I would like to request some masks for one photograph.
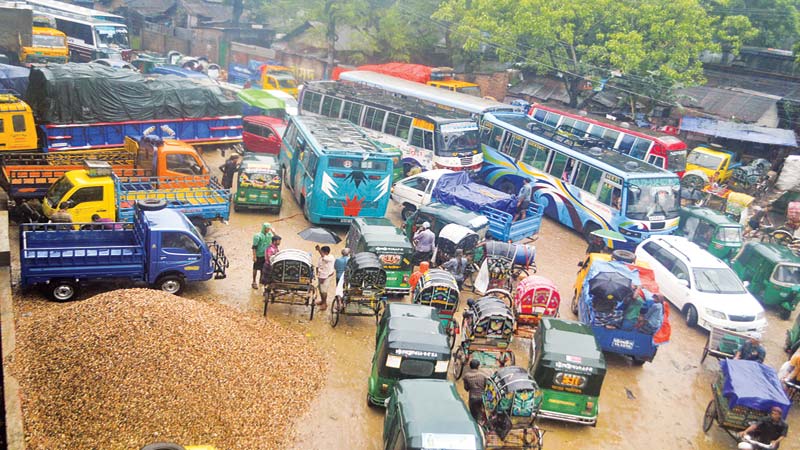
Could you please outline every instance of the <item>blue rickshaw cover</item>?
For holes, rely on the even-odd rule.
[[[724,379],[723,394],[729,401],[729,407],[741,406],[761,411],[767,411],[774,406],[781,407],[784,419],[791,405],[790,401],[784,391],[778,378],[776,371],[770,367],[755,361],[741,360],[728,360],[720,360],[722,372]]]

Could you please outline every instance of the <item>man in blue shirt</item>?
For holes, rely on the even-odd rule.
[[[350,258],[350,254],[351,252],[349,248],[344,248],[341,252],[342,256],[336,259],[334,263],[334,269],[336,273],[336,277],[337,283],[341,278],[346,268],[348,262]]]
[[[653,303],[640,318],[636,326],[636,327],[640,332],[648,334],[655,334],[661,327],[663,323],[664,312],[663,305],[663,297],[659,294],[653,294]]]
[[[517,211],[514,220],[525,219],[528,208],[530,203],[532,191],[532,187],[528,178],[523,178],[523,184],[518,194],[517,203]]]

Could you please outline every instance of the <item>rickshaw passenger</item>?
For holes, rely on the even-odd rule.
[[[264,262],[261,271],[261,284],[267,284],[270,279],[271,267],[271,258],[279,252],[279,247],[281,240],[280,236],[274,235],[276,236],[272,236],[272,241],[271,245],[267,248],[264,254]]]
[[[789,363],[792,368],[790,372],[786,376],[783,380],[784,382],[799,383],[800,381],[800,348],[794,352],[789,361]]]
[[[778,449],[781,441],[787,436],[788,430],[788,425],[782,418],[782,409],[776,406],[771,408],[769,416],[763,418],[759,421],[751,425],[739,434],[740,439],[746,435],[758,442],[764,444],[768,444],[773,449]],[[753,450],[753,445],[743,442],[738,445],[739,449]]]
[[[659,294],[653,294],[653,303],[640,318],[636,326],[640,332],[648,334],[655,334],[660,329],[663,324],[664,311],[663,308],[663,297]]]
[[[451,273],[455,279],[460,289],[464,280],[465,272],[468,263],[467,259],[463,255],[463,249],[456,249],[453,257],[442,265],[443,269]]]
[[[763,346],[760,342],[760,336],[752,333],[745,342],[741,344],[734,357],[734,359],[738,359],[756,361],[763,364],[765,357],[765,350]]]
[[[644,292],[642,291],[641,286],[633,286],[633,293],[626,303],[623,314],[623,319],[620,328],[623,330],[630,331],[634,329],[636,325],[645,300]]]
[[[411,274],[409,281],[409,286],[410,290],[413,290],[421,277],[428,271],[430,263],[428,261],[424,261],[420,263],[419,267],[416,271]]]

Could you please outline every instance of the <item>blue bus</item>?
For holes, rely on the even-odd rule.
[[[498,112],[484,114],[481,126],[481,140],[484,152],[484,164],[480,173],[488,185],[509,193],[518,192],[525,177],[532,181],[535,201],[543,206],[548,216],[581,233],[587,238],[594,230],[607,229],[617,231],[626,237],[627,242],[613,245],[620,248],[629,248],[653,234],[669,234],[678,227],[680,203],[678,175],[621,153],[597,147],[590,147],[583,141],[550,128],[524,113],[510,113]]]
[[[335,224],[348,223],[355,217],[384,217],[387,209],[393,172],[393,163],[390,155],[385,153],[356,126],[347,120],[316,116],[292,116],[283,137],[279,159],[284,178],[284,184],[288,186],[307,219],[313,224]]]

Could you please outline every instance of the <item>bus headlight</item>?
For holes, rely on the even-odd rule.
[[[393,355],[388,355],[386,361],[386,367],[393,368],[400,368],[401,362],[402,362],[402,358],[401,356]]]
[[[619,228],[619,232],[625,236],[627,236],[635,238],[639,238],[641,237],[641,233],[633,231],[628,230],[624,228]]]
[[[448,369],[449,361],[450,360],[440,360],[442,361],[437,361],[434,370],[434,372],[439,373],[446,373]]]

